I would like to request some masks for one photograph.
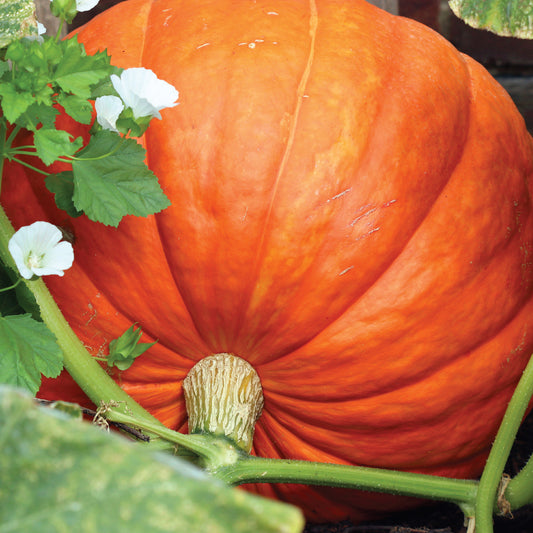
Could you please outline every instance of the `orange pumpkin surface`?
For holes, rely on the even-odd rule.
[[[75,266],[62,278],[50,277],[45,280],[75,331],[94,354],[105,352],[108,343],[136,321],[145,333],[143,341],[160,341],[117,378],[122,387],[169,427],[185,430],[187,421],[181,383],[195,362],[212,353],[231,352],[247,360],[256,368],[264,388],[265,408],[255,430],[254,454],[383,467],[454,476],[478,475],[510,397],[533,348],[531,176],[533,172],[532,141],[510,98],[480,65],[457,51],[433,31],[413,21],[392,16],[360,0],[128,0],[96,18],[78,32],[89,52],[107,47],[118,67],[145,66],[180,90],[180,106],[163,111],[163,121],[154,121],[144,138],[149,163],[173,204],[165,212],[143,219],[126,217],[116,229],[93,223],[83,217],[72,220],[56,209],[41,177],[10,165],[3,184],[3,201],[16,227],[43,218],[75,231]],[[313,519],[364,518],[384,500],[345,490],[262,485],[256,489],[301,505]],[[83,401],[64,378],[46,382],[41,395]]]

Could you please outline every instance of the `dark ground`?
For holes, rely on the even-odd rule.
[[[452,504],[436,504],[414,511],[392,515],[384,519],[374,522],[355,525],[347,521],[331,524],[308,524],[304,533],[465,533],[466,529],[463,525],[463,516],[458,507]],[[518,435],[506,468],[506,472],[511,475],[517,473],[533,453],[533,412],[525,420]],[[533,504],[513,512],[513,519],[495,517],[494,533],[533,533]]]

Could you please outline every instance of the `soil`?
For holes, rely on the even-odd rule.
[[[304,533],[466,533],[466,528],[463,523],[463,516],[458,507],[452,504],[436,504],[413,511],[391,515],[381,520],[370,523],[354,524],[348,521],[325,524],[307,524]],[[525,420],[518,434],[505,470],[511,476],[517,473],[533,453],[533,411]],[[529,505],[513,512],[513,518],[495,517],[494,533],[533,533],[533,505]]]

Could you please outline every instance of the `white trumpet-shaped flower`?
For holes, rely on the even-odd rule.
[[[151,116],[161,119],[159,111],[165,108],[176,106],[179,93],[172,85],[158,78],[153,71],[140,67],[127,69],[122,72],[119,78],[116,74],[111,75],[111,80],[115,89],[126,106],[132,109],[135,118]]]
[[[42,221],[38,221],[28,226],[23,226],[13,235],[8,244],[8,248],[22,277],[28,280],[34,276],[55,275],[63,276],[65,270],[71,267],[74,259],[73,247],[69,242],[61,241],[62,233],[55,225]]]
[[[116,126],[116,122],[120,114],[124,110],[124,105],[122,101],[119,97],[111,95],[107,95],[96,98],[95,102],[95,106],[97,122],[106,130],[117,131]]]

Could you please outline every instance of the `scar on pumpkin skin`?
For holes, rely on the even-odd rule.
[[[345,269],[338,274],[338,276],[341,276],[345,274],[354,268],[354,265],[351,266]]]
[[[95,307],[89,302],[88,305],[89,312],[93,311],[92,312],[92,314],[89,318],[85,324],[85,326],[87,326],[95,319],[97,315],[97,311]],[[85,315],[88,313],[86,312],[83,314]]]

